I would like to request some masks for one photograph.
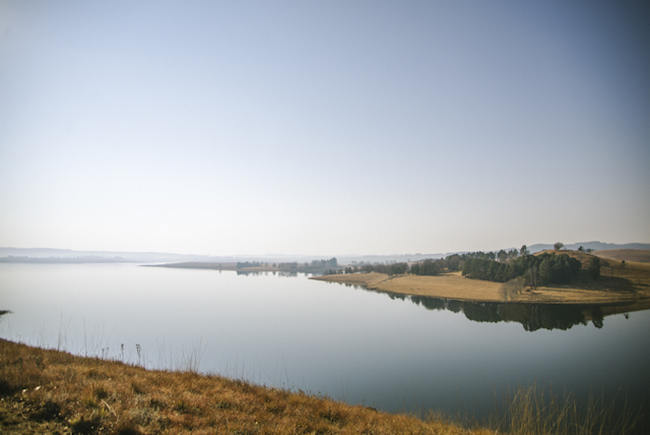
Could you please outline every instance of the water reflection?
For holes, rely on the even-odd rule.
[[[555,330],[553,329],[567,330],[578,324],[586,325],[590,322],[597,328],[603,328],[605,315],[625,312],[635,310],[629,305],[559,304],[504,303],[484,302],[473,302],[394,293],[370,290],[357,286],[353,287],[385,294],[392,299],[406,300],[430,310],[448,310],[456,313],[462,312],[467,319],[478,322],[519,322],[526,331],[535,331],[541,329]],[[625,318],[630,318],[627,312]]]
[[[421,305],[428,309],[435,310],[447,309],[456,312],[462,311],[469,320],[480,322],[520,322],[526,331],[535,331],[542,328],[551,330],[556,329],[567,330],[578,324],[586,325],[590,320],[596,328],[602,328],[604,316],[599,306],[581,305],[522,304],[490,303],[478,303],[436,299],[427,297],[413,296],[409,299],[417,305]]]
[[[287,271],[254,271],[236,270],[236,274],[239,276],[267,276],[269,275],[283,277],[297,277],[299,272]],[[304,274],[308,276],[310,274]]]

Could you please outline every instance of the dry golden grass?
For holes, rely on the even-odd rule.
[[[392,277],[388,275],[375,273],[367,274],[352,274],[330,275],[312,278],[325,281],[359,285],[369,289],[394,293],[471,301],[490,302],[560,303],[631,303],[638,299],[636,294],[628,292],[612,292],[605,289],[588,289],[565,287],[538,287],[534,289],[519,289],[515,292],[506,292],[506,285],[496,282],[464,278],[458,273],[450,273],[434,276],[401,275]]]
[[[386,274],[373,272],[369,273],[363,273],[328,275],[312,278],[319,280],[357,285],[370,289],[403,294],[457,299],[462,300],[503,301],[502,284],[497,282],[468,279],[461,276],[460,272],[443,274],[438,276],[402,275],[390,276]]]
[[[603,258],[621,261],[621,260],[639,262],[650,263],[650,250],[624,249],[617,249],[615,250],[601,250],[593,252],[595,255]]]
[[[570,302],[572,301],[590,303],[615,303],[638,304],[646,309],[650,298],[650,264],[631,261],[624,262],[613,259],[601,259],[601,277],[597,280],[587,280],[564,286],[540,287],[536,290],[531,292],[533,300],[536,296],[541,302],[545,299],[563,299]],[[579,260],[584,266],[592,259],[592,254],[576,251],[560,251],[560,253],[569,255]]]
[[[650,264],[629,261],[624,264],[616,260],[602,260],[600,279],[579,281],[570,285],[527,288],[514,281],[506,284],[462,277],[460,272],[448,273],[437,276],[400,275],[392,276],[376,272],[332,275],[328,275],[312,278],[319,280],[364,286],[369,289],[395,293],[470,301],[493,302],[545,303],[572,304],[616,304],[638,305],[644,310],[650,302]],[[593,256],[587,253],[576,251],[559,251],[559,253],[570,255],[586,265]],[[558,251],[544,251],[552,254]]]
[[[501,427],[504,432],[522,435],[545,435],[570,434],[574,435],[613,434],[645,434],[647,420],[644,416],[645,408],[600,398],[590,397],[586,404],[579,405],[575,398],[569,394],[558,396],[549,391],[538,388],[534,385],[529,387],[517,389],[511,399],[507,401],[509,405],[500,421],[496,421],[491,425]]]
[[[426,421],[410,416],[385,413],[361,406],[352,406],[331,400],[254,385],[240,381],[186,372],[153,371],[117,362],[73,356],[63,352],[40,349],[0,340],[0,432],[5,433],[120,433],[125,434],[148,433],[221,433],[244,434],[267,433],[294,434],[359,433],[386,434],[401,433],[444,434],[483,434],[494,433],[485,429],[469,430],[441,421]]]

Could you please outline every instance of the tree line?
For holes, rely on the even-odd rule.
[[[475,258],[470,258],[463,264],[462,275],[471,278],[500,282],[504,282],[522,276],[526,284],[535,287],[539,285],[554,284],[566,284],[577,278],[583,268],[580,261],[565,254],[555,254],[545,253],[537,256],[527,255],[518,257],[508,262],[500,262]],[[600,273],[600,263],[597,257],[592,257],[596,260],[589,265],[588,270],[592,277],[597,278]]]
[[[463,276],[470,278],[500,282],[505,282],[519,277],[523,277],[525,284],[533,287],[549,284],[566,284],[577,278],[582,272],[592,279],[597,279],[600,275],[600,261],[598,257],[592,257],[584,269],[580,261],[566,254],[545,253],[540,255],[530,255],[525,245],[519,250],[513,249],[508,251],[502,250],[495,252],[476,252],[461,254],[455,254],[439,259],[427,259],[410,264],[404,262],[388,264],[367,264],[356,266],[349,266],[344,269],[344,273],[367,272],[376,272],[394,275],[409,273],[417,275],[437,275],[448,272],[461,271]]]

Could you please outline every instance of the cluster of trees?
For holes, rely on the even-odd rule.
[[[568,283],[578,276],[582,267],[580,261],[565,254],[557,255],[546,253],[538,256],[528,255],[520,256],[509,262],[500,262],[478,258],[469,258],[464,262],[462,271],[463,275],[470,278],[501,282],[505,282],[520,276],[524,277],[526,284],[534,287],[538,285]]]
[[[365,264],[358,266],[353,266],[347,267],[344,269],[344,273],[366,272],[364,273],[373,272],[385,273],[391,275],[403,274],[409,272],[409,264],[402,262],[398,263],[386,264]]]
[[[310,262],[301,263],[295,262],[269,263],[253,261],[237,262],[237,270],[246,271],[246,269],[255,268],[262,268],[266,270],[271,270],[294,273],[338,273],[341,269],[336,258],[332,256],[332,258],[320,260],[314,260]]]
[[[445,270],[444,260],[439,260],[425,259],[424,261],[411,265],[410,269],[410,273],[418,275],[438,275]]]
[[[535,287],[539,285],[552,284],[564,284],[572,281],[581,273],[582,265],[580,261],[566,254],[556,254],[546,253],[535,256],[529,254],[525,245],[518,250],[514,249],[507,251],[503,250],[496,252],[477,252],[462,254],[456,254],[440,259],[428,259],[411,264],[405,263],[381,264],[366,264],[358,266],[350,266],[345,268],[344,273],[365,272],[378,272],[392,275],[408,273],[419,275],[436,275],[447,272],[461,271],[464,277],[500,282],[505,282],[518,277],[523,277],[525,284]],[[597,279],[600,275],[600,260],[593,256],[585,270],[590,278]],[[557,250],[561,249],[562,244],[558,242]]]
[[[599,279],[601,264],[599,257],[592,257],[584,269],[580,261],[566,254],[555,254],[545,253],[537,256],[529,255],[521,255],[509,262],[499,262],[479,256],[469,257],[464,260],[462,268],[463,275],[472,278],[501,282],[505,282],[518,277],[523,277],[525,284],[535,287],[539,285],[552,284],[564,284],[569,283],[578,277],[583,269],[591,279]]]
[[[587,266],[586,270],[589,275],[592,279],[598,279],[600,276],[600,271],[601,265],[599,257],[593,256]],[[623,260],[623,264],[625,263]]]
[[[338,273],[341,269],[336,258],[334,257],[328,259],[310,261],[311,263],[278,263],[278,269],[282,270],[306,273],[323,273],[327,274]]]
[[[367,272],[374,272],[385,273],[391,275],[410,273],[418,275],[437,275],[441,273],[461,270],[462,264],[466,256],[475,254],[456,254],[440,259],[427,259],[410,265],[406,262],[387,264],[365,264],[354,266],[349,266],[344,269],[344,273]],[[488,254],[481,253],[483,256]]]
[[[473,258],[469,257],[463,262],[462,272],[463,276],[467,276],[469,278],[487,280],[500,282],[504,282],[514,278],[522,274],[521,266],[526,257],[519,257],[519,261],[508,263],[498,262],[490,259],[480,258]]]
[[[246,261],[244,262],[237,262],[236,266],[238,270],[239,269],[250,267],[259,267],[265,265],[261,262],[251,261]]]
[[[306,267],[321,268],[337,268],[338,266],[337,258],[333,257],[329,259],[319,260],[312,260],[310,266],[308,266],[306,262],[305,264]]]
[[[473,252],[475,253],[455,254],[439,259],[427,259],[414,263],[410,265],[406,262],[387,264],[365,264],[353,266],[349,266],[344,269],[344,273],[366,272],[374,272],[385,273],[391,275],[409,273],[417,275],[436,275],[447,272],[452,272],[462,270],[463,264],[469,259],[478,258],[493,261],[497,258],[498,254],[493,252]],[[511,252],[507,258],[513,258]]]
[[[581,265],[580,261],[565,254],[558,255],[545,254],[536,257],[537,263],[539,284],[555,283],[558,284],[568,283],[577,277],[581,269]]]

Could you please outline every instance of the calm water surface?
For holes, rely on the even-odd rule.
[[[419,413],[432,409],[454,414],[465,413],[480,418],[490,413],[509,390],[534,383],[584,398],[589,394],[630,397],[634,402],[648,401],[650,356],[650,310],[606,317],[583,325],[583,313],[538,307],[529,312],[493,304],[466,304],[432,299],[400,298],[350,287],[311,280],[304,276],[238,275],[234,272],[140,267],[132,264],[39,265],[29,264],[0,264],[0,309],[9,309],[13,313],[0,317],[0,337],[32,344],[145,364],[149,368],[187,368],[198,363],[199,370],[278,387],[296,389],[385,410]],[[138,357],[136,343],[143,349]]]

